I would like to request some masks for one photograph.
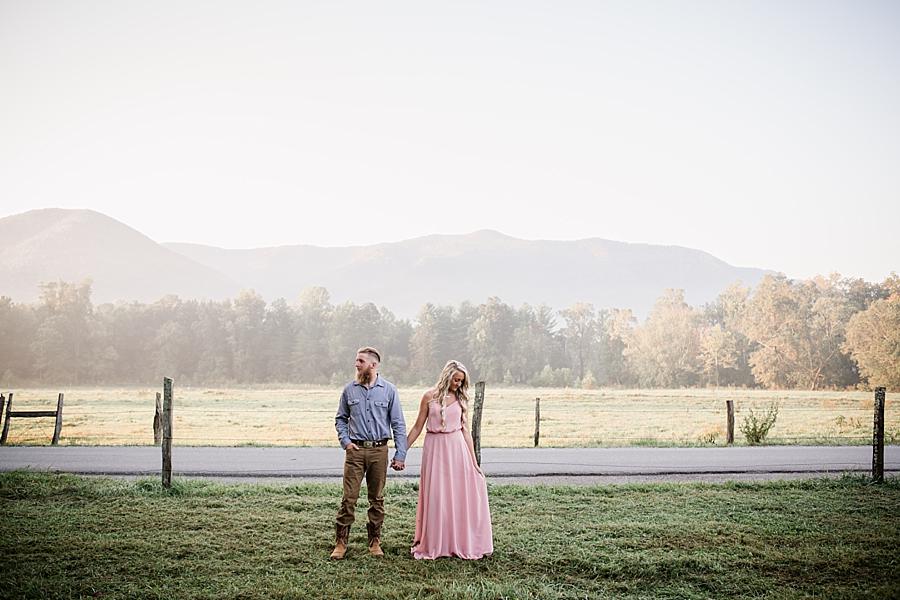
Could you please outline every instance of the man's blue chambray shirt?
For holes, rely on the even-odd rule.
[[[335,426],[341,446],[346,449],[352,440],[368,440],[377,441],[393,437],[395,448],[395,459],[405,461],[408,446],[404,416],[402,412],[396,387],[390,382],[378,375],[373,386],[369,389],[355,381],[346,385],[342,393],[335,419]]]

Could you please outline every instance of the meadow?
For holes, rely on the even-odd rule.
[[[533,445],[535,397],[541,397],[541,447],[668,446],[725,445],[726,399],[735,401],[735,444],[746,444],[739,428],[749,410],[759,411],[774,402],[779,408],[777,420],[766,442],[772,444],[871,444],[874,394],[863,391],[778,391],[731,389],[624,390],[614,389],[588,390],[561,388],[487,388],[482,421],[482,446],[487,447],[529,447]],[[174,443],[181,445],[250,445],[329,446],[336,444],[333,420],[340,392],[339,387],[247,388],[181,388],[176,383],[174,397]],[[65,392],[61,445],[152,445],[155,396],[161,387],[42,389],[14,390],[14,410],[55,409],[57,393]],[[12,419],[8,444],[48,444],[53,432],[52,418]],[[900,442],[900,412],[889,394],[886,404],[886,443]],[[424,387],[399,389],[407,425],[412,426]]]
[[[143,598],[254,599],[289,598],[419,599],[756,598],[895,598],[899,596],[900,482],[895,478],[876,486],[859,477],[788,482],[555,487],[489,485],[494,535],[494,554],[477,562],[446,558],[417,562],[409,557],[417,493],[413,483],[389,484],[386,491],[385,558],[376,560],[366,553],[364,526],[353,526],[349,556],[341,563],[327,559],[333,543],[333,519],[340,497],[339,485],[224,485],[194,480],[177,480],[167,492],[157,480],[128,481],[49,474],[13,472],[0,474],[0,596],[7,598]],[[365,493],[357,510],[364,515]]]

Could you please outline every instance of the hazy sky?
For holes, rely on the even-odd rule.
[[[42,207],[88,207],[123,221],[158,241],[185,241],[236,248],[289,244],[354,245],[489,228],[528,239],[575,239],[589,237],[686,246],[705,250],[735,265],[771,268],[798,278],[833,271],[879,281],[900,264],[900,1],[570,2],[258,2],[0,1],[0,217]]]

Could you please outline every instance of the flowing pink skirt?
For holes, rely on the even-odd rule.
[[[427,433],[424,441],[420,477],[419,494],[415,526],[415,540],[411,552],[415,559],[433,559],[446,556],[454,556],[465,559],[478,559],[493,552],[491,520],[485,479],[475,468],[461,430],[449,433]]]

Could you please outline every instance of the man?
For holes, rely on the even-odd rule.
[[[369,503],[367,528],[369,552],[374,556],[384,556],[380,545],[382,524],[384,519],[383,491],[387,474],[388,439],[394,438],[395,454],[390,467],[399,471],[404,469],[407,450],[407,440],[405,424],[396,387],[377,373],[381,354],[371,346],[358,349],[355,363],[356,380],[346,385],[342,393],[335,419],[335,426],[341,446],[345,451],[342,502],[336,518],[336,543],[331,559],[342,559],[347,551],[349,531],[354,519],[354,513],[362,478],[366,479]]]

